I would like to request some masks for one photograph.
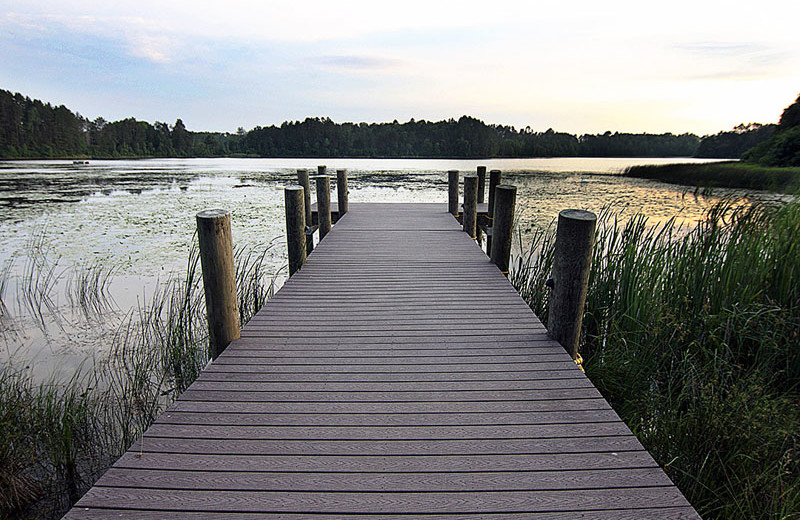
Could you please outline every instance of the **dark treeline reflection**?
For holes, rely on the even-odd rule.
[[[285,122],[279,126],[256,127],[248,132],[241,128],[235,133],[189,132],[180,118],[172,125],[162,122],[149,123],[130,118],[110,123],[102,118],[90,120],[62,106],[56,106],[0,89],[0,158],[90,157],[101,158],[145,157],[200,157],[225,156],[288,157],[477,158],[502,157],[665,157],[694,156],[701,144],[701,138],[693,134],[638,134],[606,132],[602,134],[578,136],[549,129],[543,132],[500,125],[490,125],[469,116],[435,122],[410,120],[404,123],[336,123],[327,118],[308,118],[301,122]]]

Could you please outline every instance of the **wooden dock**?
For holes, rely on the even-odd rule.
[[[549,339],[543,326],[505,278],[441,204],[355,204],[312,253],[307,263],[242,330],[242,338],[233,342],[71,510],[65,519],[136,518],[157,519],[353,518],[372,517],[510,519],[698,519],[697,514],[559,344]]]

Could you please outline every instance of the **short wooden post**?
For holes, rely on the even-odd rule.
[[[305,229],[304,229],[306,244],[306,254],[310,254],[313,250],[314,244],[313,246],[312,219],[312,211],[310,195],[311,195],[308,170],[306,169],[298,169],[297,172],[298,181],[299,185],[303,187],[304,191],[305,224]]]
[[[448,170],[448,184],[449,190],[448,209],[451,214],[458,215],[459,211],[459,170]]]
[[[348,173],[346,169],[337,169],[337,183],[336,190],[337,188],[338,211],[338,219],[341,219],[344,214],[349,210],[348,203]]]
[[[492,245],[490,257],[492,262],[499,268],[504,275],[508,276],[509,268],[516,194],[516,187],[509,185],[497,185],[495,192],[495,204],[492,231]]]
[[[290,276],[300,269],[306,260],[306,212],[304,206],[304,195],[305,189],[301,186],[288,186],[284,188],[285,200],[285,209],[289,270]]]
[[[477,175],[478,179],[477,192],[478,194],[477,199],[478,203],[485,203],[485,193],[486,173],[487,169],[486,166],[477,166]]]
[[[493,226],[493,217],[495,194],[496,187],[500,184],[501,178],[501,174],[500,170],[491,170],[490,174],[489,191],[487,213],[489,218]],[[492,233],[490,232],[487,237],[487,252],[491,257],[492,243]]]
[[[326,175],[319,175],[315,177],[317,196],[317,208],[319,231],[319,240],[321,241],[331,229],[330,189],[330,177]]]
[[[327,167],[324,165],[318,165],[317,168],[317,175],[327,175]]]
[[[199,248],[206,304],[210,343],[210,352],[212,359],[216,359],[231,341],[240,337],[240,326],[231,229],[230,212],[219,209],[200,211],[196,216],[199,244]]]
[[[552,275],[552,290],[547,328],[550,336],[561,344],[573,358],[577,358],[584,306],[587,293],[596,223],[596,215],[588,211],[573,209],[569,209],[559,212]]]
[[[478,177],[475,175],[467,175],[464,179],[464,193],[463,216],[463,229],[473,239],[477,239],[477,207],[478,195],[477,191],[478,183]]]

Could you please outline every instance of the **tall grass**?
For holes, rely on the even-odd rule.
[[[142,305],[127,316],[118,330],[108,358],[79,372],[69,381],[36,383],[29,372],[0,367],[0,518],[59,518],[88,488],[152,423],[161,411],[192,383],[209,360],[205,305],[196,242],[188,257],[186,274],[164,281]],[[272,245],[237,250],[237,275],[242,323],[246,322],[272,295],[275,288],[275,276],[268,270],[266,253]],[[101,266],[93,266],[76,274],[73,289],[84,312],[101,317],[108,309],[103,295],[114,270]]]
[[[651,179],[669,183],[710,188],[731,188],[767,190],[776,192],[794,194],[800,189],[800,168],[794,167],[770,167],[749,163],[744,163],[732,161],[722,162],[655,165],[637,165],[626,168],[624,175],[631,177]]]
[[[580,348],[587,374],[704,518],[800,518],[800,330],[800,202],[778,205],[717,205],[695,229],[681,229],[672,221],[653,227],[641,216],[625,221],[606,211],[599,220]],[[535,236],[528,253],[517,262],[510,279],[542,320],[547,321],[549,295],[544,283],[551,271],[554,240],[552,228]]]

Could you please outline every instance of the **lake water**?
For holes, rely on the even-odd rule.
[[[70,161],[28,161],[0,162],[0,297],[0,334],[3,344],[0,366],[30,367],[38,377],[70,375],[81,362],[102,356],[120,320],[93,321],[76,312],[69,300],[70,272],[98,264],[115,267],[109,291],[114,303],[114,315],[121,317],[145,300],[148,293],[171,274],[183,272],[195,227],[195,214],[203,209],[220,208],[231,210],[234,243],[262,248],[274,243],[267,255],[269,267],[283,280],[286,260],[282,187],[296,182],[296,168],[308,168],[313,176],[318,164],[326,164],[331,175],[338,168],[349,169],[350,202],[434,202],[447,203],[447,171],[453,169],[473,174],[479,164],[503,171],[503,182],[517,185],[518,216],[523,236],[535,227],[548,225],[562,208],[580,208],[598,212],[608,205],[628,215],[643,213],[655,223],[674,217],[690,225],[702,217],[704,211],[721,197],[749,198],[741,191],[721,191],[698,197],[691,188],[616,176],[629,165],[699,161],[692,159],[623,159],[555,158],[547,159],[446,160],[306,159],[162,159],[123,161],[92,161],[87,165],[75,165]],[[52,278],[47,295],[52,307],[48,319],[37,318],[24,303],[25,278],[34,268]]]

